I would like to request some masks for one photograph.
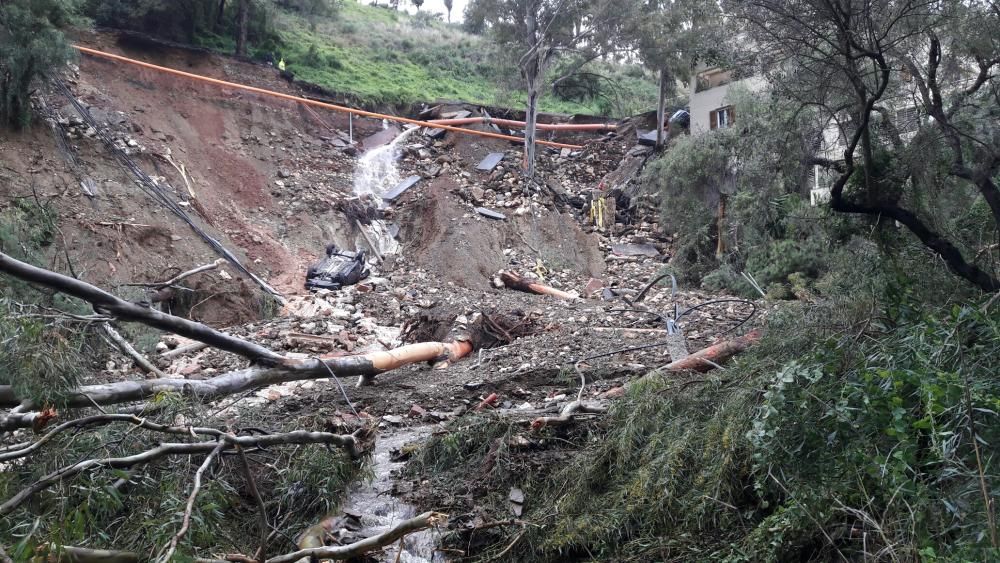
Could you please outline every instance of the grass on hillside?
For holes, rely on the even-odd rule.
[[[333,16],[307,19],[297,14],[281,11],[274,12],[275,29],[283,44],[279,54],[297,78],[352,97],[360,103],[401,105],[442,100],[453,100],[516,108],[523,107],[527,96],[521,89],[516,69],[505,59],[509,57],[493,46],[488,39],[464,32],[457,26],[423,14],[412,16],[403,12],[344,1]],[[595,114],[624,116],[655,108],[656,87],[641,68],[596,62],[587,70],[610,78],[600,81],[605,98],[580,101],[564,100],[550,94],[542,98],[541,109],[546,112]],[[204,38],[208,47],[225,49],[228,38]]]

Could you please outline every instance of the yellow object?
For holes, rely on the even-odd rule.
[[[599,197],[593,200],[592,200],[589,212],[589,219],[592,221],[599,231],[604,231],[604,219],[606,211],[606,205],[604,197]]]
[[[544,266],[542,261],[540,258],[536,258],[536,262],[534,271],[540,280],[545,281],[545,275],[549,270]]]
[[[281,58],[278,63],[278,68],[280,71],[284,71],[286,68],[283,58]]]

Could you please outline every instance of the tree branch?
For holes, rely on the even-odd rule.
[[[186,507],[183,515],[181,528],[172,538],[166,552],[160,560],[163,563],[169,563],[176,549],[178,543],[186,534],[190,526],[190,522],[196,498],[201,488],[202,475],[212,464],[227,444],[225,441],[220,441],[216,447],[212,450],[195,473],[192,490],[187,501]]]
[[[75,476],[92,468],[105,467],[116,469],[124,469],[148,463],[173,455],[188,455],[213,452],[220,444],[214,441],[191,443],[162,443],[156,448],[126,457],[84,460],[61,468],[44,476],[19,492],[0,505],[0,516],[8,514],[36,494],[64,480]],[[362,429],[351,435],[340,435],[324,432],[313,432],[301,430],[280,434],[273,434],[262,436],[220,436],[223,452],[234,448],[238,445],[242,447],[263,447],[290,444],[325,444],[345,448],[352,458],[358,458],[363,454],[365,446],[360,438],[368,429]]]
[[[303,560],[307,561],[327,559],[342,560],[358,557],[366,553],[391,544],[409,534],[442,524],[447,520],[447,515],[435,512],[426,512],[403,522],[393,528],[382,533],[344,546],[329,546],[303,549],[283,555],[267,559],[265,563],[293,563]]]
[[[160,312],[141,305],[123,300],[93,285],[64,275],[27,264],[0,252],[0,271],[30,282],[45,286],[91,303],[99,314],[113,316],[120,320],[141,323],[209,344],[222,350],[241,355],[264,365],[277,365],[285,358],[257,344],[227,335],[200,323]]]

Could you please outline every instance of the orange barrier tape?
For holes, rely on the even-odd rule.
[[[442,129],[459,133],[523,143],[523,138],[495,133],[470,130],[436,123],[377,113],[318,101],[292,95],[212,78],[157,65],[73,44],[72,47],[85,54],[117,61],[157,71],[228,88],[236,89],[287,100],[313,106],[369,118],[382,119],[432,128]],[[582,149],[583,146],[545,141],[536,141],[537,144],[561,148],[566,148],[575,150]]]
[[[431,120],[430,122],[445,125],[465,125],[477,123],[492,124],[500,125],[513,128],[523,128],[526,124],[526,122],[506,119],[485,117],[470,117],[468,118],[460,118]],[[617,129],[617,125],[613,124],[558,124],[536,123],[536,130],[565,131],[613,131]]]

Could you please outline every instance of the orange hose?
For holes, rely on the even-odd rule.
[[[495,133],[470,130],[436,123],[377,113],[317,101],[297,96],[212,78],[205,76],[169,68],[77,45],[71,46],[83,53],[133,65],[157,71],[224,87],[241,90],[292,101],[304,104],[375,119],[382,119],[432,128],[442,129],[454,132],[523,143],[523,138]],[[545,141],[536,141],[537,144],[551,146],[556,148],[583,149],[583,146]]]
[[[524,127],[527,123],[520,121],[496,118],[480,117],[470,117],[468,118],[440,119],[429,121],[432,123],[447,125],[466,125],[478,123],[503,125],[507,127],[516,128]],[[540,130],[563,131],[610,131],[618,129],[616,124],[554,124],[536,123],[536,129]]]

